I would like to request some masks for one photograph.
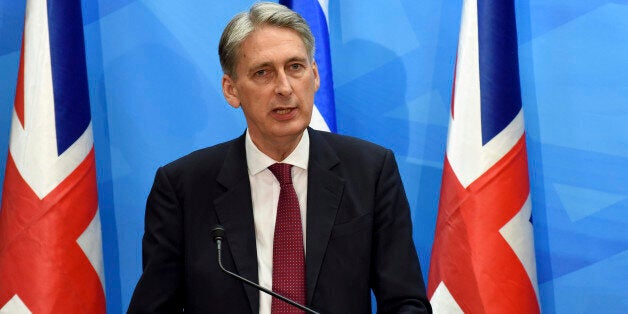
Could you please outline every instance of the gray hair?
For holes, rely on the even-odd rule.
[[[305,45],[309,59],[313,61],[315,50],[314,37],[307,23],[299,14],[284,6],[276,3],[265,2],[261,2],[253,5],[248,12],[242,12],[233,17],[224,30],[220,40],[218,50],[221,66],[224,73],[234,79],[237,78],[236,71],[236,67],[239,55],[239,50],[242,43],[253,31],[263,26],[269,25],[293,30],[297,32]]]

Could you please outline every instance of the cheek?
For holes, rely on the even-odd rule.
[[[240,96],[239,98],[243,106],[247,106],[248,111],[256,110],[254,109],[263,101],[263,97],[261,93],[255,89],[247,88],[249,89],[245,89],[241,90]]]
[[[265,108],[267,107],[263,105],[263,101],[260,97],[256,97],[253,95],[248,95],[247,99],[242,99],[242,110],[246,117],[254,120],[259,121],[263,120],[268,113]]]
[[[302,97],[305,98],[311,98],[313,99],[316,92],[318,88],[317,86],[318,86],[314,80],[306,80],[308,81],[300,82],[299,89],[302,93]]]

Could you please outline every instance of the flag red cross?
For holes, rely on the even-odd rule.
[[[2,284],[0,291],[0,306],[6,304],[16,293],[32,313],[79,313],[97,313],[105,310],[105,297],[99,277],[77,241],[97,213],[97,205],[94,153],[93,148],[83,162],[57,187],[42,199],[38,198],[21,176],[10,154],[7,163],[4,189],[0,214],[0,280]]]
[[[499,231],[505,225],[519,212],[529,195],[529,184],[524,134],[508,153],[486,172],[465,189],[458,180],[448,161],[445,161],[439,208],[439,215],[433,255],[440,257],[436,260],[432,260],[428,290],[430,299],[439,283],[443,282],[461,309],[468,313],[540,313],[534,288],[520,260]]]

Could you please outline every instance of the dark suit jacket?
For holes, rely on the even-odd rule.
[[[306,277],[307,305],[322,313],[371,313],[370,288],[376,294],[379,313],[426,313],[430,311],[418,260],[411,234],[412,230],[408,204],[392,151],[358,139],[309,129],[310,151],[308,178],[306,244]],[[258,291],[222,273],[217,265],[216,246],[209,232],[218,223],[226,228],[226,242],[223,247],[223,262],[226,268],[257,282],[258,272],[252,206],[245,151],[245,136],[234,140],[194,152],[159,169],[147,202],[145,228],[143,240],[143,272],[132,298],[128,313],[181,313],[184,307],[186,313],[257,313],[259,306]]]

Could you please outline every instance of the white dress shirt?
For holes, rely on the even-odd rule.
[[[282,161],[276,161],[263,153],[257,148],[251,139],[247,128],[245,146],[251,193],[255,228],[259,285],[272,290],[273,242],[276,216],[280,190],[280,184],[268,167],[275,163],[280,162],[293,165],[291,172],[294,187],[298,198],[301,216],[304,246],[305,253],[306,233],[306,218],[307,180],[308,174],[307,169],[309,157],[309,135],[306,128],[299,143],[293,152]],[[272,296],[260,291],[260,314],[270,314]]]

